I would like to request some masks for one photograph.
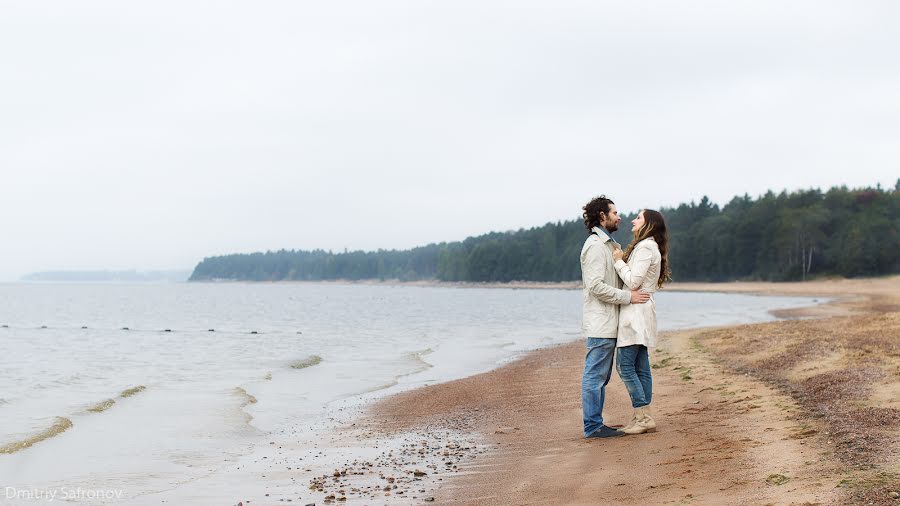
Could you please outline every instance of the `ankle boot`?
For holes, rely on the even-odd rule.
[[[632,418],[628,424],[620,430],[624,432],[630,429],[632,429],[641,417],[639,409],[635,407]]]
[[[652,431],[656,429],[656,422],[652,417],[650,412],[649,405],[639,408],[641,410],[642,420],[642,424],[648,431]]]
[[[621,431],[631,435],[640,434],[647,432],[654,432],[656,429],[656,424],[646,407],[637,408],[637,415],[638,417],[634,424]]]
[[[625,433],[630,435],[639,434],[646,432],[647,428],[643,424],[643,417],[642,408],[637,408],[635,411],[634,417],[629,425],[620,430]]]

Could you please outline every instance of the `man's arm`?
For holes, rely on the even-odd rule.
[[[618,289],[608,284],[603,280],[606,268],[606,258],[603,254],[611,255],[603,243],[599,242],[589,245],[582,260],[582,268],[584,275],[584,282],[591,295],[604,302],[614,304],[630,304],[632,299],[632,294],[627,291]]]

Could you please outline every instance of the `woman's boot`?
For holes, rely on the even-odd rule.
[[[640,413],[639,408],[635,408],[634,411],[633,416],[630,422],[626,426],[618,430],[628,433],[627,431],[633,428],[638,421],[641,417]]]
[[[655,421],[652,417],[650,413],[649,405],[639,408],[641,412],[641,424],[649,431],[654,431],[657,425]]]
[[[649,412],[649,408],[645,406],[636,409],[636,420],[630,425],[621,431],[631,435],[655,431],[656,427],[656,424]]]
[[[636,408],[632,420],[625,428],[620,430],[625,433],[630,435],[639,434],[646,432],[647,430],[642,423],[643,419],[643,415],[642,408]]]

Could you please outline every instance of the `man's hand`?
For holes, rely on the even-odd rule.
[[[622,250],[620,248],[616,247],[613,252],[613,257],[615,261],[617,261],[623,259],[624,254]]]
[[[646,303],[650,298],[650,294],[639,290],[631,290],[631,304],[637,304]]]

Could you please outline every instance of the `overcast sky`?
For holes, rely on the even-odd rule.
[[[534,2],[446,1],[95,2],[68,0],[0,3],[0,279],[12,280],[32,271],[64,269],[190,269],[205,256],[272,249],[402,248],[575,218],[586,200],[605,192],[625,211],[696,201],[705,194],[721,205],[737,194],[838,185],[892,187],[900,173],[900,3],[893,1],[782,1]]]

